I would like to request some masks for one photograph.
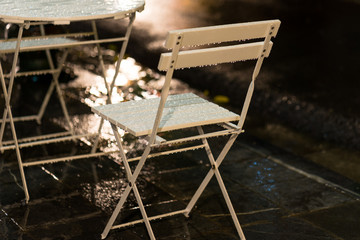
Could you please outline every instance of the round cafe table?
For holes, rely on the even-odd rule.
[[[74,21],[92,20],[110,18],[123,18],[132,13],[143,10],[145,4],[144,0],[0,0],[0,17],[3,22],[14,23],[19,23],[41,21],[47,21],[52,22],[55,24],[64,24]]]
[[[74,132],[63,96],[63,91],[60,87],[58,79],[67,55],[67,49],[74,46],[89,44],[95,44],[98,49],[99,66],[101,66],[103,73],[108,95],[107,103],[111,103],[111,92],[120,67],[121,60],[124,56],[134,20],[136,12],[142,12],[145,4],[144,0],[0,0],[0,21],[7,25],[18,25],[18,31],[17,38],[0,40],[0,55],[13,54],[12,69],[3,69],[0,62],[0,79],[5,103],[0,130],[0,151],[15,150],[22,180],[26,204],[30,199],[23,167],[39,165],[99,156],[110,153],[96,152],[100,133],[103,122],[100,123],[98,133],[77,135]],[[52,74],[52,81],[37,115],[13,117],[11,106],[11,97],[15,78],[21,76],[35,75],[38,74]],[[29,162],[23,162],[21,156],[20,149],[33,146],[54,143],[67,140],[72,140],[97,135],[90,154],[86,154]],[[63,113],[68,125],[68,131],[18,139],[14,122],[23,121],[36,121],[40,124],[51,95],[55,91],[57,93]],[[17,72],[17,64],[20,52],[45,50],[47,58],[49,69],[43,69],[27,72]],[[105,80],[105,68],[101,52],[100,43],[122,42],[122,46],[119,51],[116,66],[116,73],[110,84]],[[105,19],[129,19],[126,31],[122,36],[110,38],[100,38],[95,23]],[[50,25],[66,25],[77,21],[90,21],[92,30],[88,32],[84,32],[53,34],[47,34],[45,26]],[[50,49],[65,49],[57,65],[54,64]],[[5,126],[8,122],[10,126],[12,139],[4,141]],[[40,28],[40,35],[32,36],[24,33],[30,28]]]

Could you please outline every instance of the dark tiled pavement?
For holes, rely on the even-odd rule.
[[[236,141],[227,158],[221,166],[222,175],[247,239],[360,239],[360,195],[351,189],[356,184],[324,169],[320,168],[297,157],[268,145],[245,134]],[[125,179],[121,167],[110,158],[87,159],[41,166],[30,167],[25,170],[31,198],[30,203],[26,206],[21,206],[21,201],[24,197],[22,190],[19,186],[20,180],[15,154],[11,151],[6,151],[0,158],[0,239],[100,239],[100,235],[125,185]],[[139,189],[150,216],[166,211],[183,209],[209,168],[204,151],[197,150],[185,153],[156,158],[149,161],[139,179]],[[237,239],[236,232],[216,181],[212,179],[189,219],[181,215],[153,222],[153,229],[158,239]],[[107,239],[147,239],[147,234],[144,226],[142,224],[120,230],[112,230]],[[125,220],[139,218],[139,213],[133,195],[120,218]],[[79,144],[71,144],[62,143],[60,147],[89,150]],[[226,140],[220,138],[212,140],[215,155],[221,148],[220,140]],[[325,179],[336,179],[336,184]],[[43,147],[38,152],[44,151]]]
[[[300,87],[304,89],[303,98],[313,98],[309,91],[313,83],[319,88],[331,89],[331,94],[327,91],[322,92],[325,105],[343,102],[336,99],[349,98],[347,102],[356,102],[355,94],[344,94],[338,87],[351,93],[358,88],[349,88],[342,80],[344,70],[350,75],[346,79],[355,87],[358,82],[351,74],[357,69],[343,67],[356,65],[358,55],[354,54],[357,32],[351,23],[360,16],[355,13],[359,6],[355,1],[343,1],[343,6],[336,1],[315,4],[311,1],[298,2],[296,7],[284,1],[212,1],[184,1],[170,9],[165,0],[150,0],[143,14],[151,15],[141,22],[141,14],[136,22],[128,52],[148,66],[155,68],[159,53],[158,48],[163,42],[167,30],[183,27],[278,18],[283,22],[272,57],[276,74],[269,79],[280,78],[280,84],[270,83],[274,92],[278,88],[298,92]],[[300,240],[360,239],[360,191],[359,184],[312,163],[299,156],[274,147],[245,133],[235,144],[220,169],[231,198],[247,239],[289,239]],[[87,159],[26,168],[26,173],[31,199],[27,206],[22,206],[23,194],[16,157],[12,150],[0,154],[0,239],[37,239],[98,239],[125,185],[123,169],[111,158]],[[139,188],[150,215],[173,209],[182,209],[209,168],[204,152],[193,151],[182,154],[156,158],[148,162],[140,179]],[[238,239],[216,181],[212,180],[189,219],[179,216],[153,222],[154,233],[160,239]],[[62,143],[52,146],[24,149],[23,156],[29,158],[62,152],[74,153],[89,150],[83,142],[75,143]],[[122,230],[111,231],[108,239],[148,239],[144,225],[138,225]],[[320,52],[304,51],[294,39],[302,39],[313,44],[313,33],[322,47]],[[126,204],[122,219],[138,218],[139,214],[133,196]],[[85,114],[74,116],[83,124],[82,117],[87,118],[90,110],[72,102],[69,106],[78,113],[80,108]],[[335,39],[337,58],[329,55],[334,49],[334,45],[324,45],[325,40],[332,39],[340,30],[345,32]],[[199,15],[198,8],[187,7],[207,2],[209,6],[208,10]],[[37,131],[30,122],[17,130],[23,133]],[[21,101],[21,106],[15,114],[29,111],[30,101]],[[44,120],[44,125],[38,129],[43,132],[58,127]],[[315,72],[314,64],[308,64],[309,59],[321,64],[323,70]],[[107,24],[106,28],[108,32],[118,31],[118,26]],[[162,36],[151,38],[148,30],[152,33],[159,29]],[[40,97],[32,91],[24,91],[27,97]],[[210,85],[205,81],[198,81],[199,88]],[[170,11],[173,21],[163,12],[164,8]],[[334,133],[341,132],[337,121]],[[272,109],[260,104],[261,111]],[[164,26],[158,23],[172,23],[176,26]],[[345,156],[335,160],[347,163]],[[50,117],[59,110],[50,109]],[[324,51],[328,61],[321,61]],[[335,109],[347,110],[340,104]],[[286,107],[285,116],[292,116]],[[215,94],[220,90],[233,88],[216,88]],[[307,126],[319,126],[310,121]],[[295,141],[289,145],[300,145],[299,141]],[[320,127],[325,123],[318,120]],[[157,8],[152,12],[147,10],[152,8]],[[275,112],[280,111],[276,104]],[[214,142],[215,149],[220,146]],[[288,49],[297,49],[295,53]],[[327,71],[331,65],[333,71]],[[350,133],[357,133],[352,128]],[[266,94],[269,88],[265,85]],[[15,103],[18,96],[14,95]]]

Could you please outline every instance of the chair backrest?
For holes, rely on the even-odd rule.
[[[170,31],[165,42],[165,47],[173,51],[161,54],[158,66],[159,71],[166,71],[165,83],[162,89],[161,98],[157,117],[154,124],[153,132],[155,133],[160,122],[163,109],[168,95],[170,84],[174,70],[178,69],[196,67],[224,63],[257,59],[252,78],[244,104],[238,125],[242,128],[252,95],[254,88],[254,82],[259,72],[264,58],[269,56],[273,43],[269,40],[277,35],[280,24],[279,20],[264,21],[245,23],[186,29]],[[228,46],[222,46],[218,43],[230,42]],[[253,39],[260,39],[257,41],[247,42]],[[183,47],[191,47],[186,49],[182,50]],[[240,41],[246,41],[244,44]],[[202,46],[206,47],[199,49]]]
[[[272,46],[271,37],[275,37],[278,31],[280,24],[280,20],[273,20],[269,21],[263,21],[247,23],[234,24],[206,27],[170,31],[167,36],[165,47],[174,51],[162,54],[158,66],[158,70],[168,71],[171,66],[177,69],[217,64],[228,62],[242,61],[252,59],[257,59],[262,55],[268,57]],[[264,38],[264,40],[256,42],[240,44],[240,43],[229,46],[222,47],[217,45],[213,47],[207,47],[203,49],[195,49],[175,52],[177,47],[199,46],[217,43],[248,40]]]

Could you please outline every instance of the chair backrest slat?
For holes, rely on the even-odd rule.
[[[268,21],[263,21],[247,23],[232,24],[217,26],[204,27],[188,29],[170,31],[167,36],[165,47],[169,49],[173,48],[179,34],[182,34],[183,38],[181,46],[193,46],[232,41],[239,41],[252,39],[263,38],[268,34],[270,24],[275,27],[272,31],[272,36],[276,36],[278,30],[280,25],[280,20],[270,20]]]
[[[184,51],[179,52],[176,63],[174,67],[175,69],[179,69],[192,67],[212,65],[241,61],[250,60],[259,58],[261,54],[266,55],[263,57],[268,57],[270,53],[272,46],[272,42],[270,42],[268,47],[264,53],[262,51],[265,42],[257,42],[255,43],[240,44],[229,46],[203,49]],[[159,71],[167,71],[171,64],[172,57],[172,53],[166,53],[161,55],[158,67]]]

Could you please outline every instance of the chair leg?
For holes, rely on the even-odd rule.
[[[122,195],[116,207],[113,212],[104,229],[102,235],[101,233],[101,238],[104,239],[106,238],[114,223],[119,213],[129,194],[131,189],[130,185],[128,185]]]
[[[23,32],[25,25],[26,24],[20,24],[19,27],[17,41],[13,59],[10,76],[9,84],[7,89],[3,72],[2,65],[1,68],[1,78],[2,86],[5,100],[6,104],[8,100],[8,105],[10,105],[10,101],[14,82],[16,71],[16,67],[20,50],[20,45]],[[0,131],[0,146],[1,148],[6,122],[6,121],[8,113],[8,109],[6,106],[4,109],[2,123]]]
[[[20,152],[20,147],[19,149],[18,141],[16,133],[15,126],[12,114],[12,112],[9,105],[7,106],[8,110],[8,113],[10,121],[10,124],[15,145],[16,154],[18,162],[20,173],[22,181],[23,189],[25,196],[25,201],[26,205],[28,203],[30,198],[29,195],[26,180],[24,170],[24,168]]]
[[[14,142],[15,146],[16,156],[18,161],[19,169],[22,181],[23,189],[25,195],[25,199],[26,205],[30,199],[29,195],[25,176],[24,169],[21,156],[20,149],[18,142],[15,126],[13,117],[10,105],[10,96],[6,88],[5,82],[3,77],[3,73],[1,63],[0,65],[0,70],[2,86],[5,100],[5,106],[3,119],[5,119],[6,120],[8,116],[9,117],[9,121]],[[3,121],[1,127],[4,128],[6,123],[6,121]],[[0,148],[1,146],[2,138],[2,134],[1,136],[0,143]]]
[[[55,88],[57,92],[58,97],[60,102],[63,113],[68,124],[69,129],[73,136],[74,135],[75,135],[72,123],[71,122],[67,108],[63,95],[63,91],[61,89],[60,85],[58,81],[58,77],[54,77],[53,81],[55,82]]]
[[[2,86],[5,100],[5,105],[4,114],[3,118],[5,119],[9,116],[9,121],[13,138],[15,145],[16,156],[18,161],[19,169],[22,181],[23,189],[25,196],[25,202],[28,203],[30,197],[29,196],[26,180],[24,172],[24,167],[22,161],[20,150],[19,146],[13,117],[10,105],[10,96],[6,88],[5,81],[4,81],[2,68],[0,63],[0,69]],[[2,124],[2,129],[5,125],[7,121],[3,121]],[[0,139],[0,144],[2,140],[3,139]],[[1,143],[0,146],[1,148]]]
[[[98,128],[98,130],[95,141],[94,142],[91,150],[91,154],[95,153],[97,150],[99,144],[101,131],[104,123],[104,119],[102,118],[101,118]]]
[[[106,104],[111,104],[111,93],[112,89],[107,82],[105,65],[104,62],[102,53],[101,48],[99,43],[96,44],[96,45],[98,52],[98,56],[99,64],[101,68],[102,75],[104,82],[104,84],[108,94],[108,97],[106,101]],[[91,151],[91,153],[95,153],[97,149],[100,140],[100,136],[104,121],[104,120],[102,117],[98,128],[98,132],[92,148]],[[91,20],[92,29],[94,33],[94,36],[95,40],[99,40],[99,38],[95,20],[93,20],[92,22]]]
[[[53,81],[51,81],[50,85],[47,91],[42,103],[39,111],[37,115],[37,123],[40,124],[41,124],[41,120],[45,112],[45,110],[50,100],[50,98],[55,88],[55,82]]]
[[[239,236],[241,240],[245,240],[245,237],[239,222],[228,194],[225,186],[221,177],[221,175],[218,169],[224,158],[230,149],[239,134],[233,134],[228,141],[222,151],[218,157],[216,161],[215,160],[212,153],[207,140],[205,139],[202,140],[207,154],[212,167],[206,176],[194,195],[186,208],[187,210],[186,216],[188,216],[190,212],[198,200],[204,190],[214,175],[215,174],[217,180],[228,208],[235,226],[237,230]],[[198,130],[200,134],[205,134],[202,128],[198,126]]]
[[[96,45],[98,52],[98,56],[99,64],[101,68],[102,76],[103,77],[105,86],[109,96],[111,89],[110,89],[106,79],[106,71],[104,62],[102,53],[101,48],[99,43],[96,44]],[[94,38],[95,40],[99,40],[98,32],[97,29],[95,20],[91,21],[92,30],[94,34]],[[109,104],[111,104],[111,99],[108,98],[106,103]]]
[[[116,78],[117,78],[120,69],[120,65],[123,58],[124,58],[125,52],[127,48],[128,43],[132,29],[133,25],[136,15],[136,13],[131,13],[129,17],[129,21],[125,35],[125,39],[122,44],[122,46],[118,55],[118,58],[115,69],[115,74],[110,85],[110,92],[114,87]],[[111,96],[112,92],[111,91],[109,94],[110,102],[111,100]]]
[[[146,149],[133,174],[130,167],[125,154],[121,141],[120,136],[115,125],[111,124],[120,152],[121,156],[125,169],[129,183],[124,192],[113,213],[104,230],[101,236],[102,239],[106,238],[116,219],[131,190],[133,190],[135,196],[137,201],[146,227],[151,240],[155,240],[155,236],[151,227],[149,219],[142,201],[137,187],[135,182],[140,172],[141,168],[142,168],[149,153],[150,145]]]
[[[16,154],[18,162],[20,173],[22,179],[23,191],[24,189],[26,204],[29,200],[29,197],[26,180],[25,178],[24,169],[22,161],[16,133],[14,121],[12,113],[10,104],[14,81],[16,72],[15,71],[18,58],[20,50],[20,45],[23,32],[25,25],[21,24],[19,27],[16,48],[14,53],[14,57],[11,71],[9,85],[7,89],[6,85],[5,80],[1,63],[0,64],[0,73],[1,83],[5,100],[5,107],[3,115],[3,119],[0,132],[0,148],[1,146],[6,122],[8,115],[15,146]]]
[[[19,146],[13,117],[10,105],[10,95],[9,97],[8,92],[6,89],[5,82],[3,78],[3,73],[2,68],[0,63],[0,70],[2,78],[2,80],[1,78],[3,90],[5,101],[5,106],[3,119],[7,119],[7,117],[9,117],[9,121],[14,142],[15,146],[16,156],[18,161],[19,169],[22,181],[23,189],[25,195],[25,199],[26,205],[30,199],[29,195],[26,180],[24,171],[24,167],[22,161],[20,150]],[[3,121],[2,124],[2,129],[5,125],[7,121]],[[2,138],[1,137],[0,142],[0,144],[2,142]]]
[[[134,192],[136,198],[145,224],[150,238],[151,240],[155,240],[155,237],[148,217],[144,206],[141,199],[139,192],[134,182],[133,188],[132,188]]]
[[[2,153],[5,151],[1,148],[3,147],[3,143],[2,143],[3,141],[5,129],[7,116],[8,112],[6,111],[8,111],[6,107],[5,106],[3,113],[2,122],[1,120],[0,135],[0,145],[1,153]]]
[[[217,167],[213,170],[215,171],[215,175],[216,177],[221,190],[226,203],[232,218],[234,224],[237,230],[239,236],[241,240],[245,240],[246,239],[239,222],[235,211],[232,204],[229,196],[223,181],[221,177],[220,173]]]
[[[50,99],[51,96],[56,86],[56,88],[58,96],[62,109],[64,115],[69,126],[70,130],[72,130],[72,126],[70,120],[67,108],[58,81],[63,65],[66,59],[68,54],[68,50],[65,50],[65,51],[61,57],[60,61],[58,62],[58,66],[56,70],[55,68],[51,55],[50,50],[46,50],[47,59],[50,67],[52,71],[57,70],[52,74],[53,79],[50,86],[49,87],[45,97],[43,101],[38,114],[37,119],[38,124],[40,124],[46,108]]]
[[[214,174],[214,172],[211,168],[198,188],[196,192],[188,204],[186,208],[188,213],[190,213],[192,209],[198,200],[198,199],[212,178]],[[226,144],[222,151],[218,157],[216,161],[218,167],[219,167],[223,160],[225,156],[228,152],[231,146],[237,138],[238,134],[234,134],[230,136],[230,138]]]
[[[118,75],[120,68],[121,62],[124,57],[127,46],[129,40],[136,14],[132,13],[129,18],[129,21],[125,35],[125,39],[122,44],[122,46],[119,52],[118,57],[115,68],[115,73],[110,85],[107,83],[105,71],[105,65],[103,60],[103,56],[102,56],[100,44],[96,44],[96,46],[98,50],[98,56],[99,62],[103,76],[105,86],[107,90],[108,94],[108,98],[106,102],[106,104],[111,104],[112,102],[111,98],[113,87],[114,89],[116,79]],[[98,130],[98,134],[96,138],[92,148],[91,153],[95,153],[99,143],[101,130],[102,128],[104,119],[102,117]],[[92,21],[92,29],[95,35],[95,39],[98,40],[99,38],[95,21]]]

